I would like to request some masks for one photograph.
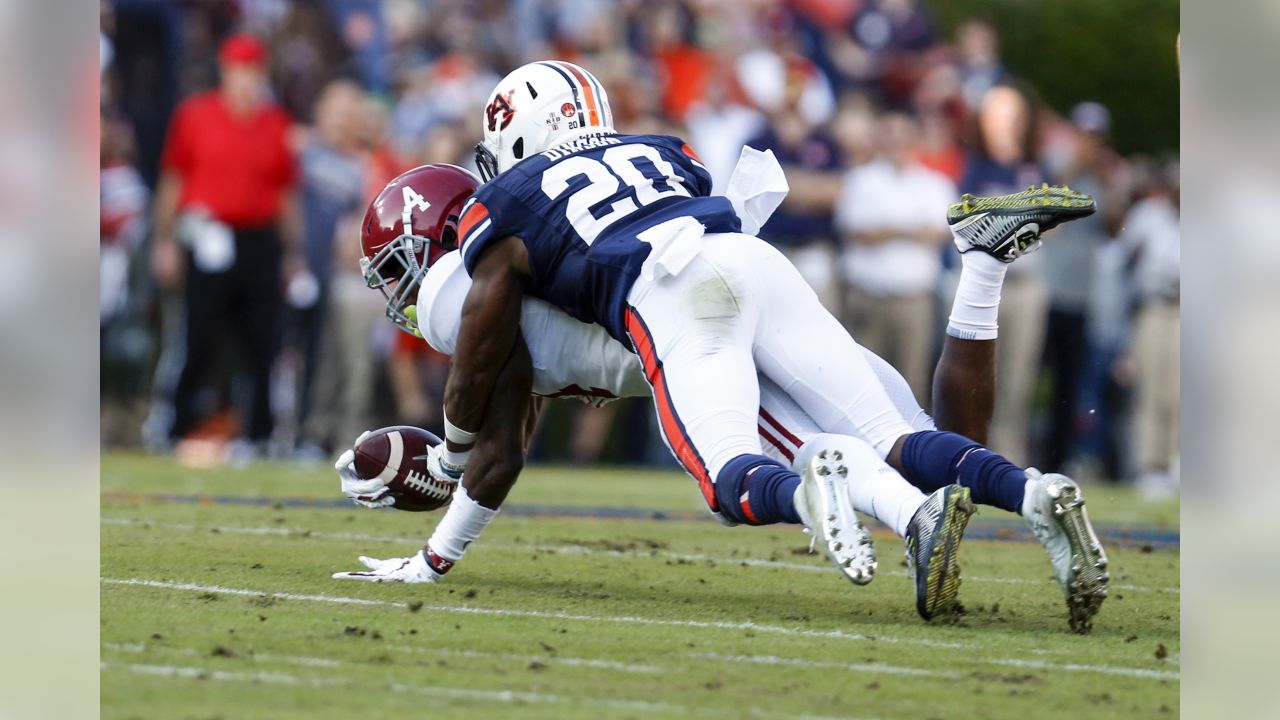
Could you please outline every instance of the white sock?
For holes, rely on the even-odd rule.
[[[465,487],[460,486],[455,492],[450,505],[427,543],[433,551],[445,559],[455,562],[461,560],[468,547],[480,534],[498,512],[481,506],[468,496]]]
[[[991,340],[996,338],[998,333],[998,315],[1002,286],[1008,265],[982,252],[972,251],[961,255],[962,267],[958,286],[946,332],[950,336],[967,340]]]
[[[809,438],[793,466],[800,473],[817,447],[832,447],[840,449],[845,455],[844,461],[849,469],[848,485],[850,501],[855,510],[875,518],[890,527],[900,536],[904,536],[911,519],[927,496],[912,485],[882,459],[869,443],[854,437],[824,434]],[[803,508],[803,503],[797,501],[797,508]],[[809,521],[801,515],[807,526]]]
[[[904,537],[911,518],[928,497],[906,480],[893,468],[876,456],[875,465],[857,460],[850,464],[851,477],[848,484],[851,502],[856,510],[872,516],[892,528],[897,535]]]

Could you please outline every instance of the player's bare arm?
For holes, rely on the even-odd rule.
[[[516,337],[513,349],[497,378],[485,415],[502,421],[487,423],[477,438],[462,483],[470,497],[485,508],[497,510],[522,472],[528,435],[526,421],[535,410],[531,393],[533,372],[528,350],[522,338]]]
[[[458,342],[445,392],[446,441],[451,452],[462,453],[468,449],[468,437],[473,438],[483,423],[486,408],[501,370],[512,352],[520,333],[519,323],[525,280],[529,273],[527,252],[519,237],[508,236],[492,244],[480,257],[472,274],[472,285],[463,306]],[[516,426],[522,428],[524,423],[516,422]]]
[[[461,560],[466,551],[492,520],[522,471],[527,438],[526,419],[531,417],[532,366],[528,351],[522,339],[517,338],[512,352],[498,372],[486,410],[488,416],[513,420],[489,423],[476,438],[465,477],[452,495],[450,504],[430,538],[420,551],[409,557],[381,559],[362,556],[358,559],[368,570],[334,573],[333,579],[378,582],[433,583],[438,581]]]

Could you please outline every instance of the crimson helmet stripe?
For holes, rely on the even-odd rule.
[[[564,62],[554,61],[557,65],[561,66],[575,77],[584,91],[590,114],[590,125],[594,127],[602,126],[601,117],[603,113],[603,107],[597,100],[597,94],[587,80],[587,74],[575,65]]]
[[[581,99],[582,94],[578,86],[569,75],[557,64],[553,62],[542,62],[538,63],[555,70],[569,85],[571,89],[576,107],[579,116],[584,116],[584,110]]]

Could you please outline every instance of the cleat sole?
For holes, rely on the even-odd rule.
[[[954,609],[958,595],[958,590],[961,583],[958,550],[970,517],[976,510],[968,488],[959,487],[948,494],[943,514],[943,524],[931,555],[924,596],[918,599],[917,608],[922,617],[928,619]]]
[[[1096,211],[1096,204],[1091,195],[1070,190],[1064,186],[1050,186],[1046,184],[1038,188],[1033,187],[1025,191],[1008,195],[985,197],[979,197],[968,194],[962,196],[960,201],[949,205],[947,215],[948,222],[953,224],[972,215],[980,213],[1015,214],[1038,210],[1047,210],[1065,217],[1077,217],[1091,214]]]
[[[840,465],[833,470],[831,465],[843,459],[839,450],[830,452],[822,450],[810,465],[810,477],[801,481],[811,483],[820,503],[819,512],[810,514],[821,518],[813,540],[836,566],[844,577],[855,584],[864,585],[873,581],[878,566],[874,545],[866,528],[862,525],[848,500],[848,495],[842,484],[847,473],[847,467]],[[806,488],[806,496],[810,496],[810,490]]]
[[[1055,513],[1061,518],[1072,552],[1072,576],[1068,584],[1067,601],[1070,625],[1073,631],[1087,635],[1091,630],[1093,621],[1108,593],[1109,574],[1106,569],[1109,563],[1088,519],[1085,503],[1078,488],[1074,486],[1063,486],[1055,495]]]

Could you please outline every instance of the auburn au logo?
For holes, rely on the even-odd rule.
[[[487,107],[486,112],[488,131],[493,132],[508,127],[515,113],[515,109],[511,104],[510,99],[514,92],[509,92],[505,95],[497,94],[494,99]]]

